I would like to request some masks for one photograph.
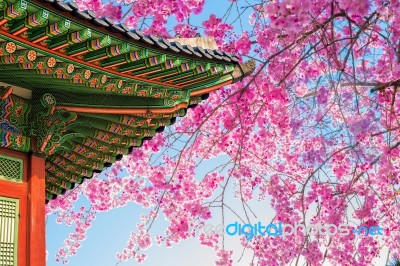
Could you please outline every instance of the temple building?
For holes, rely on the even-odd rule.
[[[236,56],[215,49],[208,38],[166,40],[131,29],[122,24],[115,25],[109,18],[98,18],[90,11],[81,12],[73,2],[68,4],[52,0],[0,0],[0,265],[27,266],[45,266],[45,204],[93,176],[142,145],[147,140],[186,114],[188,109],[207,99],[209,92],[233,83],[250,74],[255,68],[254,60],[241,64]]]

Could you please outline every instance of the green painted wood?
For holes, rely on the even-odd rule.
[[[83,42],[87,40],[92,37],[92,32],[90,28],[85,28],[78,31],[73,32],[66,35],[64,35],[57,37],[50,38],[48,42],[49,42],[49,48],[54,48],[67,44],[75,44]]]
[[[5,19],[9,21],[16,19],[24,18],[28,14],[27,10],[26,10],[28,6],[28,2],[24,0],[19,0],[14,3],[10,3],[10,4],[2,14],[0,14],[0,20],[3,19]]]
[[[195,75],[200,74],[207,71],[212,67],[210,66],[212,65],[208,64],[204,66],[202,65],[198,65],[192,69],[188,71],[182,72],[176,75],[171,76],[162,78],[161,79],[162,82],[168,82],[174,80],[176,80],[188,77]]]
[[[189,105],[190,103],[190,105],[194,105],[198,104],[202,102],[202,97],[200,96],[193,96],[195,97],[190,97]]]
[[[80,167],[61,157],[56,155],[55,154],[52,161],[48,160],[46,162],[46,170],[50,171],[55,170],[52,169],[53,165],[57,165],[60,168],[72,174],[78,175],[79,176],[90,177],[94,174],[91,170],[84,168]],[[48,170],[48,166],[49,164],[49,168]]]
[[[81,42],[70,46],[66,49],[66,54],[69,55],[73,55],[77,53],[84,52],[95,51],[105,47],[111,45],[111,37],[108,35],[105,36],[101,38],[99,38],[93,39],[85,42]]]
[[[172,69],[181,65],[181,61],[179,58],[175,60],[167,60],[164,62],[151,67],[147,67],[144,69],[140,70],[136,70],[131,73],[131,75],[135,76],[136,75],[140,75],[148,73],[159,72],[163,70],[167,70]]]
[[[45,36],[49,37],[53,37],[66,34],[69,30],[71,23],[69,20],[63,19],[58,21],[47,26],[48,27],[33,28],[28,31],[29,40],[32,41]]]
[[[150,119],[137,116],[121,115],[116,115],[96,114],[80,114],[80,117],[85,117],[88,119],[100,119],[106,122],[112,122],[131,127],[139,127],[144,128],[155,129],[161,126],[169,126],[171,123],[171,118],[158,118]]]
[[[120,146],[116,144],[111,145],[111,144],[89,137],[87,137],[83,139],[77,139],[73,141],[75,145],[81,144],[87,148],[90,148],[99,152],[110,155],[111,156],[115,156],[128,154],[128,148],[130,148],[131,147],[127,145],[123,146]],[[135,143],[131,146],[140,147],[142,144],[142,140],[134,139]]]
[[[59,91],[55,93],[51,93],[57,98],[59,105],[79,106],[88,107],[99,107],[122,108],[131,108],[129,107],[146,108],[150,107],[153,108],[163,108],[163,99],[157,99],[141,97],[137,97],[134,95],[127,95],[116,94],[111,95],[107,94],[100,94],[101,91],[98,89],[90,88],[87,93],[81,93],[79,90],[80,96],[72,98],[67,93]],[[69,92],[78,92],[74,88],[70,88]],[[96,94],[94,95],[94,91]],[[1,72],[0,75],[1,78]]]
[[[10,33],[13,33],[25,27],[29,29],[37,27],[41,27],[47,25],[48,21],[49,13],[49,11],[42,9],[35,13],[28,16],[27,18],[18,20],[14,20],[10,23],[9,27],[10,29]]]
[[[71,151],[84,157],[93,161],[99,161],[103,163],[103,164],[108,163],[113,163],[116,161],[116,157],[96,150],[81,144],[70,142],[66,142],[68,143],[63,143],[62,148],[66,150],[67,151]],[[121,150],[121,154],[125,154],[129,153],[127,149],[123,150]]]
[[[131,127],[129,126],[111,122],[104,122],[104,120],[92,118],[78,117],[80,118],[76,121],[79,123],[86,124],[90,124],[91,127],[97,129],[105,131],[122,136],[127,136],[132,138],[136,138],[153,137],[156,133],[154,129],[148,129],[136,127]]]
[[[47,81],[50,85],[45,87],[49,88],[53,87],[54,88],[70,90],[72,88],[76,89],[76,87],[71,87],[71,84],[80,84],[83,86],[81,88],[86,90],[90,88],[86,85],[89,81],[91,74],[90,70],[84,69],[78,69],[71,74],[65,74],[69,70],[65,70],[62,66],[54,68],[43,67],[43,63],[44,64],[48,62],[39,61],[35,62],[28,62],[20,64],[13,64],[6,68],[0,68],[1,71],[0,76],[5,76],[5,79],[10,78],[14,78],[17,76],[20,78],[31,79],[30,85],[43,86]],[[107,84],[99,84],[99,88],[107,92]],[[15,70],[22,70],[20,69],[30,70],[23,73],[18,73],[18,75],[15,75]]]
[[[45,176],[46,182],[46,183],[50,184],[54,186],[68,190],[73,188],[75,186],[74,183],[68,181],[55,176],[48,172],[46,172],[46,178]]]
[[[47,202],[51,200],[56,198],[56,196],[51,193],[47,191],[46,192],[46,196],[45,197]]]
[[[168,88],[168,86],[161,85],[157,84],[154,84],[150,81],[143,81],[145,80],[138,81],[133,78],[122,77],[118,75],[111,73],[102,71],[97,69],[93,67],[83,65],[78,62],[73,62],[73,64],[77,66],[78,67],[82,67],[92,70],[90,71],[98,72],[102,74],[106,74],[109,78],[120,78],[125,81],[132,82],[136,82],[140,84],[149,86],[153,86],[157,88]],[[65,59],[51,53],[45,51],[41,51],[42,54],[48,56],[54,56],[57,60],[61,60],[64,62],[68,63],[72,63],[71,61]],[[18,45],[29,49],[30,47],[27,45],[6,36],[1,37],[6,40],[13,41]]]
[[[127,148],[134,146],[135,142],[134,138],[132,138],[125,136],[121,136],[117,134],[114,134],[104,130],[101,130],[89,127],[88,127],[77,126],[72,128],[73,131],[79,133],[84,134],[94,139],[96,139],[109,144],[111,145],[115,145]],[[140,136],[136,138],[139,139],[144,138]]]
[[[84,55],[84,60],[87,61],[106,57],[109,58],[121,55],[121,54],[125,54],[129,52],[131,47],[129,43],[123,43],[116,45],[96,50],[96,51],[89,52]]]
[[[186,72],[192,70],[196,67],[196,64],[192,62],[188,63],[187,62],[185,63],[181,63],[181,65],[171,69],[167,69],[156,73],[150,74],[149,73],[146,77],[149,79],[153,79],[163,77],[173,76],[177,74]]]
[[[102,67],[106,67],[111,65],[128,63],[137,61],[142,60],[148,57],[149,53],[149,49],[142,49],[144,50],[139,50],[131,52],[110,57],[101,61],[100,64]]]
[[[65,194],[65,189],[62,188],[58,186],[53,185],[50,183],[46,182],[46,191],[52,194],[59,195],[63,194],[64,192]]]
[[[7,1],[3,0],[1,0],[0,3],[0,9],[1,11],[6,9],[8,5]]]
[[[83,182],[84,178],[81,176],[75,175],[71,173],[64,170],[50,162],[48,163],[46,163],[46,173],[50,173],[49,174],[58,178],[64,180],[68,182],[81,184]]]
[[[23,175],[23,160],[21,159],[8,156],[0,154],[0,179],[1,179],[14,182],[18,182],[22,183]]]
[[[136,71],[143,68],[152,67],[157,66],[166,62],[166,55],[158,55],[160,56],[155,56],[132,62],[128,63],[122,65],[117,67],[117,71],[121,72],[132,71],[130,72]]]
[[[84,78],[85,72],[91,73],[86,70],[82,70],[78,73],[77,71],[73,72],[74,75],[66,74],[70,65],[65,65],[57,64],[55,68],[35,68],[34,64],[29,62],[25,64],[10,64],[4,67],[0,65],[0,77],[3,77],[5,81],[8,80],[15,82],[15,76],[22,78],[31,80],[29,84],[40,88],[52,89],[72,91],[70,90],[72,89],[77,92],[92,92],[101,93],[114,92],[116,93],[142,97],[159,98],[167,97],[168,90],[146,86],[136,86],[134,83],[133,86],[124,86],[125,82],[119,79],[109,79],[106,83],[102,84],[98,82],[108,78],[105,75],[97,74],[98,79],[94,79],[90,80],[91,74],[88,79]],[[20,70],[16,76],[15,72],[17,70],[24,69],[28,71],[22,72]],[[141,100],[137,100],[138,106],[142,106]],[[162,106],[162,101],[158,102],[152,102]],[[74,84],[73,88],[70,84]],[[92,88],[96,88],[95,92]],[[124,100],[120,99],[122,103]]]
[[[187,77],[176,80],[171,83],[176,84],[180,85],[184,83],[189,83],[196,80],[201,79],[208,78],[216,76],[220,76],[225,73],[224,72],[225,68],[222,66],[212,66],[206,71],[199,73],[200,72],[196,73],[196,72],[192,75]]]
[[[4,68],[0,68],[1,71],[0,76],[4,75],[15,76],[15,70],[23,69],[28,70],[32,70],[32,72],[19,73],[18,76],[22,78],[30,78],[35,81],[29,83],[32,85],[37,84],[37,86],[43,85],[46,80],[50,83],[50,87],[71,90],[71,84],[81,84],[83,89],[87,90],[91,88],[100,89],[93,92],[99,93],[99,90],[106,92],[115,92],[123,94],[129,94],[130,91],[122,89],[124,82],[118,79],[114,80],[110,79],[104,83],[101,83],[108,78],[104,75],[98,74],[92,77],[90,70],[84,69],[77,69],[71,74],[65,74],[68,70],[68,66],[57,66],[54,68],[43,67],[47,64],[46,60],[51,58],[43,58],[43,60],[39,60],[35,63],[31,62],[20,64],[10,64]],[[40,74],[39,79],[35,79],[35,74]],[[75,89],[81,87],[72,87]]]
[[[68,160],[69,163],[72,163],[79,166],[87,169],[96,170],[96,169],[101,170],[104,168],[104,162],[95,161],[88,159],[84,157],[79,154],[63,149],[58,149],[55,155],[48,157],[48,160],[55,162],[57,159],[62,157],[63,159]]]

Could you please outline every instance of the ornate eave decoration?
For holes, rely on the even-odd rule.
[[[243,78],[251,73],[255,67],[254,60],[241,65],[236,56],[218,50],[184,45],[175,40],[170,41],[127,28],[124,24],[115,25],[108,18],[98,19],[90,11],[82,12],[72,3],[67,4],[51,0],[42,2],[35,0],[4,1],[0,2],[0,82],[12,85],[0,87],[0,147],[28,153],[32,152],[46,159],[46,186],[47,200],[51,200],[95,173],[99,172],[132,151],[133,147],[140,147],[142,143],[175,122],[177,116],[184,116],[187,110],[208,97],[208,93]],[[30,97],[17,96],[13,91],[14,86],[29,90]],[[195,39],[187,43],[196,43]],[[204,43],[210,40],[200,40]]]

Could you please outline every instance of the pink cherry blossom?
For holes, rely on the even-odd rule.
[[[110,3],[97,0],[78,0],[77,4],[83,9],[91,9],[99,16],[109,16],[114,20],[162,37],[194,37],[197,33],[215,38],[219,49],[239,55],[241,63],[253,58],[257,61],[257,68],[249,77],[211,93],[209,97],[163,133],[159,134],[106,171],[105,176],[93,178],[47,204],[47,216],[55,215],[56,222],[75,228],[56,255],[57,262],[67,263],[78,251],[97,214],[132,203],[143,207],[139,222],[127,238],[126,246],[117,254],[117,260],[144,262],[147,250],[154,244],[170,247],[191,238],[197,238],[199,244],[210,248],[216,253],[216,265],[285,265],[298,261],[314,265],[374,265],[384,245],[395,256],[400,256],[400,191],[400,93],[400,2],[396,0],[282,0],[256,1],[253,5],[241,0],[217,0],[209,10],[204,0],[119,1]],[[226,243],[234,240],[226,235],[200,233],[208,221],[215,220],[229,224],[229,212],[238,213],[239,218],[250,223],[259,222],[252,214],[254,201],[265,208],[269,220],[307,225],[348,224],[352,229],[362,225],[384,227],[384,236],[378,240],[374,237],[351,234],[331,237],[304,233],[286,238],[257,236],[248,241],[243,238],[236,238],[242,250],[229,250]],[[152,222],[165,218],[166,225],[155,233]],[[238,262],[243,248],[254,260]],[[76,202],[82,197],[90,203],[82,209]],[[238,206],[228,204],[230,198],[239,202]],[[212,161],[212,169],[206,167]]]

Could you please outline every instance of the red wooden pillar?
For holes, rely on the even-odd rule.
[[[28,191],[28,204],[27,239],[27,258],[28,262],[27,266],[45,266],[46,262],[45,231],[45,159],[32,155],[29,156]]]

